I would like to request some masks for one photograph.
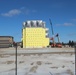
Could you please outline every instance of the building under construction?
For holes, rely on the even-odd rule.
[[[13,45],[13,37],[11,36],[0,36],[0,48],[7,48]]]
[[[49,29],[47,28],[45,28],[45,22],[44,22],[41,20],[33,20],[29,21],[23,22],[22,37],[22,42],[23,48],[40,48],[47,47],[49,44],[49,31],[48,33]]]

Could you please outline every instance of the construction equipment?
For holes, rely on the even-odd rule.
[[[60,42],[59,38],[59,34],[57,33],[55,37],[54,37],[54,33],[52,24],[51,19],[49,19],[51,27],[52,33],[52,37],[53,35],[52,39],[53,43],[52,42],[51,47],[55,47],[62,48],[62,44]],[[54,39],[56,36],[58,40],[58,44],[57,42],[56,44]]]
[[[55,44],[54,37],[54,33],[52,24],[51,19],[49,19],[51,27],[52,33],[53,38],[52,36],[53,44]]]
[[[56,36],[58,40],[58,43],[52,43],[51,46],[52,47],[62,48],[62,45],[59,40],[59,36]]]

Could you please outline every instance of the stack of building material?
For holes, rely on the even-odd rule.
[[[13,45],[13,37],[11,36],[0,36],[0,48],[7,48]]]

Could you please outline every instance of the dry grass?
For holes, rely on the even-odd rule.
[[[62,68],[66,67],[64,66],[63,64]]]
[[[30,64],[33,65],[35,63],[33,62]]]
[[[14,61],[8,61],[5,63],[10,64],[14,63]]]
[[[41,61],[37,61],[37,65],[41,65],[43,63]]]
[[[64,74],[69,75],[74,75],[72,71],[69,69],[64,72],[60,73],[56,73],[55,75],[66,75]]]
[[[0,54],[0,58],[5,58],[9,57],[9,55]]]
[[[19,61],[19,64],[24,63],[24,61]]]
[[[72,71],[69,69],[67,71],[68,74],[73,75],[74,75]]]
[[[44,63],[49,65],[53,63],[48,62],[46,63]]]
[[[28,71],[31,72],[32,72],[36,73],[36,71],[38,67],[37,65],[35,66],[34,66]]]
[[[49,68],[54,68],[58,69],[58,67],[54,66]]]

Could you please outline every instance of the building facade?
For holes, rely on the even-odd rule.
[[[0,36],[0,48],[4,48],[9,47],[13,44],[13,37],[11,36]]]
[[[22,38],[23,44],[23,48],[40,48],[47,47],[49,44],[49,37],[48,28],[45,28],[45,22],[41,21],[43,20],[39,20],[35,21],[37,20],[34,20],[30,21],[24,22],[22,32]]]

